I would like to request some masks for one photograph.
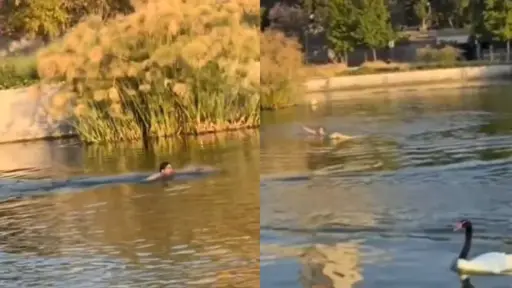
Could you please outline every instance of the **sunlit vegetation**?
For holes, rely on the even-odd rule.
[[[282,32],[272,30],[268,30],[263,35],[261,42],[261,62],[262,66],[261,75],[261,105],[263,109],[276,109],[292,105],[302,91],[302,80],[303,57],[300,46],[295,39],[286,37]]]
[[[3,32],[9,35],[27,37],[32,38],[37,37],[41,37],[47,41],[59,36],[72,26],[76,24],[85,17],[92,14],[97,15],[103,19],[109,19],[120,13],[125,14],[133,11],[132,3],[128,0],[68,0],[64,1],[60,0],[18,0],[16,1],[4,1],[0,11],[3,17]]]
[[[420,62],[429,63],[441,63],[447,65],[455,65],[462,53],[463,52],[453,47],[447,46],[440,49],[434,49],[429,47],[421,48],[417,50],[417,57]]]
[[[214,0],[176,1],[155,0],[143,5],[135,5],[135,12],[106,22],[100,17],[91,17],[78,25],[62,39],[38,54],[38,70],[43,82],[64,81],[63,92],[55,96],[51,110],[54,116],[66,117],[73,116],[77,131],[84,142],[107,142],[123,140],[137,140],[181,134],[197,134],[259,126],[260,59],[259,2],[254,0],[218,2]],[[71,112],[68,104],[74,104]]]
[[[7,57],[0,60],[0,89],[6,89],[22,87],[30,85],[38,82],[39,78],[37,74],[35,56],[18,56],[16,57]]]

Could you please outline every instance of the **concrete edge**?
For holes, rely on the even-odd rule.
[[[383,96],[406,97],[413,93],[419,93],[431,94],[434,92],[449,90],[477,89],[493,86],[501,86],[510,85],[512,82],[503,80],[495,79],[497,80],[477,80],[460,82],[444,83],[433,83],[415,84],[391,87],[377,87],[365,88],[358,90],[336,90],[317,92],[307,92],[298,104],[305,104],[309,103],[342,100],[367,98]]]
[[[456,89],[479,88],[490,86],[512,84],[506,77],[512,76],[512,65],[495,65],[493,66],[482,66],[426,70],[362,75],[333,77],[329,78],[308,80],[304,85],[306,93],[299,102],[323,101],[332,100],[339,100],[366,97],[374,97],[377,95],[387,95],[400,96],[397,94],[402,94],[406,95],[411,92],[424,91],[430,91],[445,89]]]

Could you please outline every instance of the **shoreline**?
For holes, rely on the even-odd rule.
[[[508,84],[512,83],[505,79],[512,76],[512,64],[503,64],[501,65],[493,65],[466,67],[422,70],[371,74],[361,75],[341,76],[328,78],[307,80],[304,84],[306,91],[304,101],[319,100],[322,98],[334,100],[337,99],[372,96],[376,94],[391,93],[422,90],[451,89],[471,88]],[[328,94],[343,94],[333,98]]]
[[[349,90],[334,90],[319,92],[308,92],[303,96],[301,101],[296,104],[310,104],[314,102],[324,102],[340,100],[344,100],[376,97],[405,97],[409,96],[413,93],[422,93],[431,95],[432,94],[449,90],[454,91],[458,90],[462,91],[466,89],[480,89],[490,87],[512,85],[512,81],[501,79],[490,79],[486,80],[476,80],[455,82],[451,81],[428,83],[413,83],[406,85],[373,87],[361,88],[358,90],[353,89]]]
[[[447,89],[476,89],[491,86],[512,84],[512,64],[436,69],[344,76],[319,79],[311,79],[304,84],[306,91],[305,95],[298,100],[296,104],[304,104],[324,101],[352,99],[356,98],[381,96],[403,97],[420,91],[426,94]],[[47,105],[53,101],[52,95],[56,87],[47,87],[42,91],[43,95],[35,98],[30,92],[31,87],[24,87],[15,89],[0,90],[0,105],[3,109],[0,114],[0,144],[19,143],[43,140],[53,140],[78,137],[77,133],[66,119],[53,119],[46,110]],[[235,130],[246,130],[257,129],[259,127],[246,127],[239,129],[231,129],[204,134],[220,133]]]
[[[34,85],[26,87],[0,90],[0,145],[4,144],[23,143],[38,141],[44,141],[79,138],[78,135],[69,119],[57,119],[49,114],[48,108],[54,100],[54,96],[60,87],[60,85],[53,85],[43,86],[42,90],[38,90]],[[203,131],[196,135],[201,135],[224,133],[242,130],[249,130],[258,129],[260,125],[245,125],[241,127],[234,128],[230,127],[216,131]],[[185,135],[173,135],[176,137],[189,137],[197,134],[190,133]],[[39,95],[33,94],[38,91]]]

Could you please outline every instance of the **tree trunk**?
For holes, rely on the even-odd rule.
[[[482,60],[481,49],[481,45],[479,41],[477,41],[476,44],[476,51],[477,55],[475,56],[477,56],[477,60]]]
[[[373,60],[374,61],[378,60],[377,59],[376,49],[374,48],[372,48]]]
[[[347,66],[348,66],[348,52],[346,49],[344,52],[344,61]]]
[[[507,40],[506,44],[507,54],[506,61],[509,62],[510,62],[510,40]]]
[[[425,32],[427,30],[426,25],[427,27],[426,22],[426,18],[425,18],[423,19],[422,20],[421,26],[420,28],[421,32]]]
[[[490,59],[491,62],[495,61],[494,60],[494,54],[493,47],[492,43],[489,47]]]

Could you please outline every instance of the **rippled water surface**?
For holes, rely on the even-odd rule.
[[[441,91],[425,93],[411,92],[406,95],[382,95],[356,100],[332,102],[316,107],[300,107],[262,116],[261,143],[261,286],[267,288],[316,287],[461,287],[457,275],[448,269],[462,247],[463,235],[452,231],[454,222],[463,217],[473,220],[475,232],[471,255],[494,250],[512,253],[512,99],[509,86],[475,90]],[[336,143],[304,138],[301,134],[301,125],[324,126],[327,130],[365,137],[344,143]],[[475,277],[470,278],[473,286],[485,288],[512,287],[512,277]]]
[[[35,142],[23,144],[7,144],[0,146],[0,169],[2,173],[0,197],[32,195],[31,192],[40,192],[37,197],[27,197],[0,203],[0,287],[257,287],[259,279],[259,188],[258,184],[259,160],[259,139],[258,130],[235,134],[210,136],[184,142],[173,140],[153,146],[147,151],[132,145],[82,147],[69,142]],[[221,170],[221,173],[169,183],[137,184],[124,183],[119,178],[136,173],[154,172],[159,162],[167,159],[178,168],[190,164],[212,166]],[[66,179],[94,180],[110,178],[105,185],[91,186],[87,180],[71,188],[50,189],[52,182],[59,183]],[[14,178],[20,183],[28,179],[41,182],[42,191],[30,191],[12,183]]]

